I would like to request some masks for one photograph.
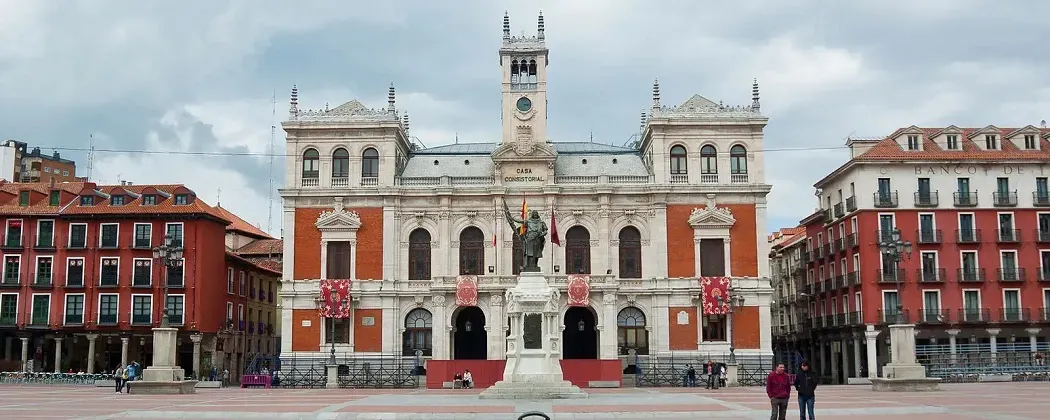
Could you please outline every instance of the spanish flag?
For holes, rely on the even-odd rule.
[[[528,208],[525,196],[523,196],[523,199],[521,213],[521,219],[524,221],[528,219]],[[520,227],[520,235],[524,235],[526,231],[526,226],[523,222]]]

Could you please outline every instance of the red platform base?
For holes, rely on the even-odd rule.
[[[428,360],[426,364],[426,388],[435,389],[443,388],[444,382],[451,382],[456,374],[469,369],[474,380],[474,388],[486,388],[503,379],[503,375],[506,364],[506,360]],[[560,360],[564,379],[581,388],[588,388],[591,381],[615,381],[622,385],[622,365],[619,359],[611,360]]]
[[[622,386],[622,363],[619,359],[605,360],[583,359],[571,359],[560,361],[564,379],[581,388],[588,388],[591,381],[614,381],[618,383]]]

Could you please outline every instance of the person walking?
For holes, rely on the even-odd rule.
[[[686,387],[695,387],[697,382],[696,381],[696,370],[691,364],[687,365],[686,380]]]
[[[113,375],[115,382],[115,393],[122,393],[123,388],[127,378],[127,372],[125,366],[119,366],[115,371]]]
[[[808,362],[803,361],[800,366],[801,372],[797,374],[794,382],[794,386],[798,394],[798,401],[800,412],[800,420],[806,420],[808,411],[808,420],[815,420],[814,412],[815,390],[819,382],[819,377],[810,368]]]
[[[771,403],[771,413],[770,420],[786,420],[787,407],[790,397],[792,382],[790,377],[785,371],[784,364],[776,364],[775,370],[768,375],[766,381],[766,391]]]

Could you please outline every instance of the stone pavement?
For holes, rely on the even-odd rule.
[[[734,388],[712,391],[699,388],[644,388],[589,390],[589,399],[528,402],[477,399],[478,390],[345,390],[233,389],[199,390],[197,395],[156,396],[116,394],[106,388],[20,385],[2,384],[0,388],[0,411],[5,419],[319,419],[327,420],[356,419],[445,419],[512,420],[525,411],[540,410],[557,419],[768,419],[768,402],[762,388]],[[866,386],[826,386],[818,389],[816,416],[822,420],[835,419],[867,420],[872,419],[1043,419],[1050,418],[1050,398],[1046,398],[1049,383],[944,384],[940,393],[874,393]],[[798,419],[797,405],[793,398],[788,418]]]

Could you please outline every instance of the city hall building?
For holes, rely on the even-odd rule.
[[[506,220],[505,207],[517,218],[535,209],[550,230],[540,264],[550,283],[560,291],[562,363],[566,378],[584,387],[590,381],[616,381],[642,357],[684,357],[752,360],[772,354],[769,307],[772,293],[767,276],[766,196],[770,190],[764,179],[763,130],[768,121],[760,112],[757,81],[746,106],[726,106],[698,95],[686,96],[678,107],[663,104],[658,82],[652,86],[652,104],[645,108],[636,142],[624,147],[581,141],[552,142],[548,137],[547,52],[541,15],[536,36],[512,36],[506,16],[500,51],[503,136],[488,143],[451,144],[427,149],[412,141],[408,115],[396,107],[394,86],[390,86],[386,108],[372,109],[355,100],[328,110],[299,109],[299,90],[292,90],[288,120],[284,122],[288,154],[283,201],[282,364],[327,363],[333,342],[339,363],[356,358],[396,356],[425,359],[428,386],[451,380],[454,372],[470,369],[478,387],[490,385],[502,376],[508,330],[504,297],[522,266],[520,241]],[[430,145],[442,139],[421,139]]]

